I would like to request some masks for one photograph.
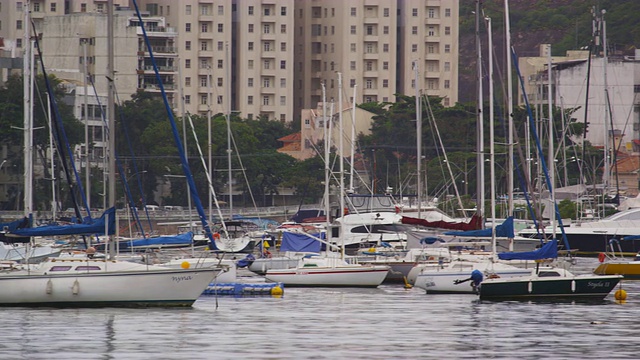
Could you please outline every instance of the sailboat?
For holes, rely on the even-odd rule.
[[[327,246],[326,252],[322,254],[313,254],[307,255],[300,259],[296,267],[288,269],[272,269],[267,271],[265,276],[267,280],[282,283],[287,286],[300,286],[363,287],[377,287],[383,282],[389,271],[389,267],[385,265],[372,265],[350,264],[345,259],[343,245],[338,253],[331,251],[331,246]],[[331,128],[325,127],[325,214],[329,213],[328,189],[329,185],[329,139],[331,135]],[[340,110],[339,133],[341,157],[340,164],[340,210],[345,208],[343,192],[344,188],[344,167],[342,149],[343,131],[342,112]],[[338,79],[339,99],[342,100],[342,82],[341,73],[338,73]],[[327,242],[331,244],[331,232],[327,232]],[[325,100],[324,104],[323,115],[327,113]],[[325,88],[323,83],[323,100],[325,97]],[[327,228],[329,228],[328,219],[327,220]],[[328,121],[330,127],[332,121]]]
[[[623,277],[622,275],[595,275],[589,274],[575,275],[565,268],[557,266],[540,266],[540,262],[546,260],[556,261],[558,257],[558,246],[556,238],[548,241],[540,248],[532,252],[506,253],[500,253],[498,258],[506,260],[537,260],[537,265],[529,275],[506,278],[491,278],[479,281],[479,296],[481,300],[544,299],[589,299],[602,300],[615,288]],[[533,124],[533,118],[526,94],[524,98],[527,109],[532,134],[536,143],[545,178],[555,208],[556,216],[559,212],[553,194],[553,188],[537,133]],[[550,137],[549,146],[549,153],[552,160],[553,148],[553,142]],[[551,60],[549,56],[549,84],[551,84]],[[523,81],[517,64],[516,69],[521,85]],[[566,239],[560,218],[558,218],[565,243]],[[551,85],[549,85],[549,99],[551,99]],[[549,108],[551,111],[551,100],[549,100]]]
[[[122,307],[175,306],[191,306],[214,278],[221,270],[217,267],[190,268],[189,262],[179,269],[123,262],[106,258],[97,259],[88,248],[86,256],[78,258],[50,258],[34,266],[28,264],[0,274],[0,306],[35,306],[80,307],[115,306]],[[113,7],[110,1],[107,8],[108,24],[109,75],[113,80]],[[110,187],[114,190],[115,170],[113,159],[113,146],[110,146],[111,151],[110,166]],[[112,235],[115,231],[115,226],[109,226],[114,218],[112,214],[107,216],[104,233]],[[57,109],[52,101],[55,112],[54,120],[58,131],[64,130]],[[53,100],[53,92],[50,83],[46,81],[48,96]],[[40,55],[43,76],[47,79],[44,63]],[[26,24],[30,24],[28,7],[25,12]],[[24,36],[29,39],[30,32],[28,26]],[[140,13],[134,0],[137,13],[141,23]],[[115,198],[115,191],[111,191],[110,195],[111,199]],[[39,50],[38,38],[34,38],[36,46]],[[114,121],[110,121],[110,128],[113,129]],[[110,136],[111,145],[114,139]],[[147,38],[147,46],[151,49]],[[71,159],[73,153],[68,153]],[[108,113],[113,117],[113,112]]]

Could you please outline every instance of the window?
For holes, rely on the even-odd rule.
[[[223,33],[224,27],[225,26],[221,23],[219,23],[218,26],[218,33]]]
[[[263,68],[266,70],[270,69],[270,61],[268,60],[264,60],[263,64]]]
[[[445,17],[450,17],[451,15],[451,10],[450,8],[446,8],[445,11]]]
[[[248,95],[247,100],[248,105],[252,105],[253,103],[253,96],[249,96]]]
[[[372,71],[373,69],[373,61],[366,61],[365,66],[366,71]]]
[[[280,86],[281,88],[285,88],[286,86],[286,78],[281,78],[280,81]]]
[[[185,14],[187,15],[191,15],[191,5],[186,5],[185,10]]]
[[[286,96],[280,96],[280,104],[281,106],[285,106],[286,104]]]
[[[186,41],[185,44],[185,50],[189,51],[190,49],[191,51],[191,41]]]
[[[217,47],[218,51],[222,51],[224,50],[224,46],[222,41],[220,41],[217,43]]]
[[[248,24],[248,31],[249,33],[253,33],[254,31],[254,24]]]
[[[253,15],[254,13],[254,6],[249,6],[248,9],[248,15]]]
[[[263,96],[263,105],[269,105],[269,97],[270,96],[267,95]]]
[[[22,40],[23,40],[22,38],[18,38],[17,40],[16,38],[16,47],[18,48],[22,48]]]
[[[383,29],[383,33],[384,35],[388,35],[389,33],[389,26],[384,26]]]
[[[209,15],[209,6],[205,5],[200,5],[200,15],[204,15],[205,16]]]
[[[444,100],[443,105],[446,106],[450,106],[450,99],[447,97],[445,97]]]
[[[435,18],[435,9],[433,8],[429,8],[428,11],[428,18]]]
[[[223,69],[223,60],[218,60],[217,65],[218,63],[217,68],[219,69]]]
[[[415,88],[415,83],[416,85],[415,79],[412,79],[411,82],[411,88]]]
[[[356,81],[355,79],[350,79],[350,87],[353,88],[355,87]]]
[[[209,68],[209,64],[208,59],[204,58],[203,58],[201,59],[200,60],[200,67],[204,69],[208,69]]]
[[[369,54],[374,53],[374,44],[372,43],[366,43],[365,46],[365,52]]]
[[[23,27],[23,21],[21,20],[17,20],[16,23],[16,28],[17,30],[21,30]]]
[[[387,53],[388,51],[389,53],[389,44],[383,44],[383,52]]]
[[[383,17],[389,17],[389,8],[384,8],[383,11]]]
[[[253,69],[254,65],[254,60],[248,60],[248,69]]]
[[[23,10],[23,4],[20,0],[20,2],[17,2],[16,7],[16,11],[18,12],[22,12]]]
[[[356,14],[356,9],[355,7],[351,7],[350,12],[352,17],[353,15],[355,18]]]
[[[429,26],[428,28],[427,35],[430,36],[435,36],[435,27],[433,26]]]
[[[33,5],[33,12],[40,12],[40,3],[34,2]]]
[[[254,43],[252,42],[248,42],[248,51],[253,51],[254,45]]]
[[[433,44],[429,44],[427,47],[427,53],[431,54],[435,53],[435,46]]]
[[[356,32],[356,27],[357,26],[353,25],[350,27],[350,31],[352,35],[353,33],[355,36]]]
[[[191,68],[191,60],[189,59],[185,59],[185,68]]]
[[[388,70],[389,68],[389,62],[385,61],[384,63],[383,61],[383,70]]]
[[[331,35],[335,35],[335,26],[332,25],[331,28]]]
[[[335,8],[331,8],[331,16],[334,17],[335,17]]]
[[[437,80],[433,79],[429,79],[427,82],[427,88],[431,90],[433,90],[437,89]]]
[[[356,45],[355,43],[351,43],[350,46],[350,51],[352,52],[356,52]]]
[[[412,11],[412,15],[413,17],[417,17],[418,15],[418,10],[417,8],[413,8]]]
[[[450,87],[450,80],[444,80],[444,87],[445,89],[449,89]]]
[[[417,35],[418,31],[418,30],[417,26],[413,26],[412,29],[412,35]]]
[[[284,52],[285,50],[286,52],[286,42],[281,42],[280,50]]]
[[[281,14],[282,16],[286,16],[287,12],[287,10],[286,6],[282,6],[281,9]]]
[[[86,12],[87,10],[87,5],[86,3],[82,3],[81,6],[81,10],[79,11],[83,12]]]
[[[201,76],[199,77],[200,83],[200,87],[207,87],[208,85],[207,80],[207,76]]]
[[[224,6],[220,5],[218,7],[218,15],[224,15]]]
[[[217,104],[222,104],[223,102],[223,97],[224,96],[220,95],[218,96],[217,97]]]
[[[445,29],[445,35],[450,35],[451,33],[451,28],[448,26],[446,26]]]
[[[369,35],[374,35],[374,29],[373,25],[366,25],[366,34]]]
[[[263,34],[269,34],[270,32],[270,25],[268,24],[264,24],[263,29]]]
[[[52,12],[56,12],[57,10],[57,6],[55,2],[54,2],[50,4],[50,11]]]
[[[207,96],[208,98],[208,96],[204,94],[200,96],[200,104],[203,105],[207,105],[208,101]]]
[[[207,51],[208,45],[207,47],[207,43],[206,41],[202,41],[201,43],[201,47],[200,50],[203,51]]]
[[[445,44],[444,47],[444,53],[450,53],[450,46],[449,44]]]
[[[281,24],[281,34],[286,34],[286,24]]]
[[[201,32],[206,33],[208,32],[208,23],[201,23]]]
[[[383,88],[388,88],[388,79],[383,79]]]
[[[365,82],[365,88],[368,89],[372,89],[373,87],[373,83],[372,79],[366,79]]]
[[[331,53],[334,53],[335,51],[335,44],[333,43],[331,43]]]
[[[444,65],[444,70],[445,72],[449,72],[450,70],[450,62],[445,62]]]
[[[191,85],[191,77],[185,77],[185,85],[186,87],[190,87]]]
[[[286,120],[286,114],[280,114],[280,121],[284,123]]]
[[[249,87],[253,87],[254,79],[252,78],[248,78],[248,81],[247,86]]]
[[[185,26],[185,32],[191,32],[191,23],[186,23]]]
[[[283,59],[280,63],[280,69],[286,69],[286,61],[284,60]]]
[[[263,51],[267,52],[272,50],[271,49],[270,42],[264,42],[263,45]]]
[[[220,78],[220,76],[217,80],[217,86],[222,87],[223,85],[223,78]]]

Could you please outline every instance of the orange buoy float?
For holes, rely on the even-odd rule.
[[[600,263],[603,263],[604,262],[606,257],[605,253],[602,252],[598,254],[598,259]]]

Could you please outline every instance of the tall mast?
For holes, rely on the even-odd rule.
[[[421,171],[422,143],[422,118],[421,103],[420,92],[418,83],[419,73],[418,65],[418,61],[414,61],[413,64],[414,68],[415,90],[416,96],[415,100],[416,116],[416,136],[417,140],[416,144],[417,148],[417,183],[416,181],[417,195],[418,218],[421,218],[422,196]]]
[[[114,83],[115,79],[114,72],[114,51],[113,0],[108,0],[107,5],[107,36],[108,34],[107,49],[108,56],[107,65],[107,77],[113,81],[109,81],[107,108],[108,124],[108,149],[107,153],[108,159],[108,172],[109,176],[108,185],[108,207],[115,206],[116,191],[115,182],[115,131],[115,94]],[[116,224],[116,233],[118,228]],[[118,236],[117,232],[115,235]]]
[[[490,128],[490,170],[491,186],[490,193],[492,225],[491,224],[492,250],[492,255],[495,258],[497,252],[495,234],[496,225],[495,180],[496,175],[495,173],[494,128],[494,115],[493,90],[494,90],[493,83],[493,48],[492,33],[491,18],[487,17],[485,19],[487,24],[488,38],[488,52],[489,64],[488,68],[489,82],[489,106],[490,112],[489,116]]]
[[[551,186],[550,190],[550,199],[552,204],[555,204],[555,167],[554,134],[553,116],[552,87],[552,66],[551,45],[549,45],[547,57],[548,69],[548,123],[549,121],[548,138],[549,145],[548,148],[548,154],[549,162],[548,167]],[[555,211],[551,211],[550,219],[552,226],[552,235],[555,239],[556,229],[556,224]]]
[[[89,131],[88,108],[88,80],[87,49],[87,39],[81,39],[83,51],[83,60],[84,82],[83,86],[84,90],[84,102],[83,106],[84,110],[84,127],[85,145],[84,149],[85,161],[86,190],[87,206],[91,209],[90,182],[90,170],[89,147]]]
[[[514,123],[513,114],[513,98],[512,100],[513,91],[511,49],[510,21],[508,0],[505,0],[505,41],[506,47],[505,52],[506,56],[507,74],[507,95],[506,95],[508,119],[508,141],[507,178],[508,210],[507,216],[513,216],[514,212],[514,204],[513,200],[514,186],[514,140],[513,127]],[[510,239],[509,244],[509,251],[513,251],[513,239]]]
[[[349,189],[352,193],[355,191],[354,186],[354,170],[355,166],[354,159],[356,140],[355,142],[356,124],[355,126],[356,120],[356,91],[357,85],[354,85],[353,97],[352,106],[352,112],[351,143],[351,148],[350,159],[351,163],[350,174],[350,184]]]
[[[477,65],[477,121],[476,125],[477,131],[477,176],[478,180],[477,189],[477,214],[482,217],[484,217],[484,202],[485,198],[484,191],[484,182],[485,178],[484,163],[483,116],[483,97],[482,74],[482,61],[480,35],[480,18],[481,0],[476,0],[476,25],[475,23],[476,39]]]
[[[233,207],[232,180],[233,178],[232,173],[231,152],[232,154],[231,141],[231,133],[230,116],[231,106],[230,108],[231,100],[230,95],[228,97],[229,106],[227,110],[226,122],[227,124],[227,140],[228,146],[227,153],[228,165],[229,197],[229,215],[231,220],[233,217]],[[229,74],[229,70],[231,65],[229,58],[228,43],[226,46],[225,62],[226,64],[227,74]],[[228,94],[230,94],[230,86],[231,79],[227,77],[226,83],[228,90],[229,88]]]
[[[32,77],[33,63],[31,39],[30,2],[28,0],[23,7],[24,14],[23,55],[23,72],[24,120],[23,136],[24,144],[24,195],[24,215],[29,217],[32,212],[32,204],[33,174],[32,169],[33,143],[32,131],[33,117],[33,102],[32,104],[33,94]]]
[[[341,257],[343,260],[345,255],[344,236],[344,217],[345,213],[344,211],[345,207],[344,190],[344,161],[343,146],[344,138],[343,119],[343,115],[342,86],[342,73],[338,71],[338,89],[340,102],[339,119],[339,152],[340,156],[339,169],[340,169],[339,182],[340,190],[339,188],[341,216],[343,218],[340,222],[340,237],[342,241],[341,246]]]

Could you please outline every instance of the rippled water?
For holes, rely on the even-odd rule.
[[[243,298],[202,296],[191,309],[38,309],[8,308],[0,309],[3,333],[0,343],[0,359],[222,359],[249,358],[272,359],[386,359],[449,358],[590,359],[639,358],[637,313],[640,303],[640,282],[625,281],[622,285],[629,295],[626,304],[617,303],[611,294],[603,303],[582,303],[480,302],[475,295],[427,295],[419,289],[406,290],[400,285],[384,285],[376,289],[323,289],[285,288],[284,297],[247,297]],[[579,259],[579,267],[591,269],[597,264],[595,259]]]

